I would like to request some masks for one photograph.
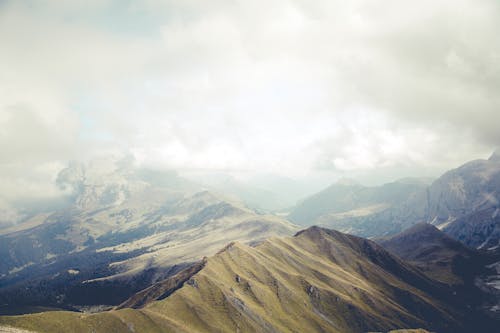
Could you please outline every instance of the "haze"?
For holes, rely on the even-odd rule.
[[[470,159],[487,158],[500,143],[500,96],[500,40],[498,36],[500,4],[497,0],[431,1],[306,1],[299,0],[233,1],[1,1],[0,5],[0,220],[14,218],[13,201],[58,198],[65,192],[55,185],[56,175],[72,161],[89,161],[102,156],[132,157],[135,167],[175,171],[198,179],[215,173],[246,179],[269,179],[269,174],[313,185],[304,189],[304,196],[341,177],[351,177],[372,185],[406,176],[433,177]]]

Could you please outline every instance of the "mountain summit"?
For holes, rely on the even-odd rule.
[[[490,331],[487,320],[480,319],[444,286],[422,274],[419,270],[369,240],[318,227],[312,227],[298,233],[293,237],[271,238],[254,247],[237,242],[231,243],[213,256],[180,274],[137,294],[121,306],[132,306],[137,309],[124,308],[92,315],[66,312],[49,312],[40,314],[11,317],[0,317],[0,324],[46,332],[88,332],[132,331],[141,332],[310,332],[354,333],[372,331],[388,331],[400,328],[423,328],[441,332],[471,332],[471,324],[480,332]]]

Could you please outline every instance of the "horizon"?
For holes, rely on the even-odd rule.
[[[500,81],[500,40],[496,38],[500,9],[498,1],[391,1],[382,5],[362,0],[347,3],[324,1],[281,0],[249,2],[153,1],[128,3],[111,0],[62,3],[55,1],[4,1],[0,3],[0,33],[3,43],[0,55],[0,115],[2,159],[0,163],[0,212],[6,216],[16,199],[42,200],[62,195],[55,183],[56,175],[72,161],[88,162],[103,156],[131,156],[140,169],[173,170],[182,175],[227,174],[242,180],[280,176],[311,185],[304,194],[347,177],[372,186],[407,177],[435,177],[472,159],[487,158],[500,144],[500,100],[495,94]]]

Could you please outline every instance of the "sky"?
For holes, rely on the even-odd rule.
[[[435,176],[470,159],[485,158],[500,144],[500,42],[499,34],[500,2],[496,0],[427,0],[417,1],[253,0],[249,1],[227,0],[170,0],[2,1],[0,1],[0,210],[7,211],[11,201],[21,198],[43,198],[61,195],[54,183],[59,171],[71,161],[89,160],[104,155],[132,155],[139,166],[185,172],[209,172],[241,174],[276,174],[299,179],[325,174],[329,178],[353,176],[374,184],[404,176]]]

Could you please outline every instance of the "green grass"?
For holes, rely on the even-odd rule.
[[[359,239],[339,234],[329,234],[319,229],[313,229],[295,237],[271,239],[254,248],[238,243],[233,244],[209,259],[204,268],[192,277],[196,283],[186,284],[164,300],[152,302],[142,309],[125,309],[94,314],[86,314],[59,311],[20,316],[0,317],[0,324],[48,333],[71,332],[223,332],[322,332],[342,333],[376,331],[386,332],[403,327],[426,327],[428,314],[450,325],[454,324],[453,315],[447,312],[440,302],[418,289],[405,283],[397,276],[369,260],[364,252],[368,243]],[[395,261],[400,270],[408,269],[403,262]],[[376,248],[375,255],[390,256],[382,250]],[[425,309],[426,315],[415,313],[414,309]],[[426,332],[422,330],[407,330],[402,332]]]

